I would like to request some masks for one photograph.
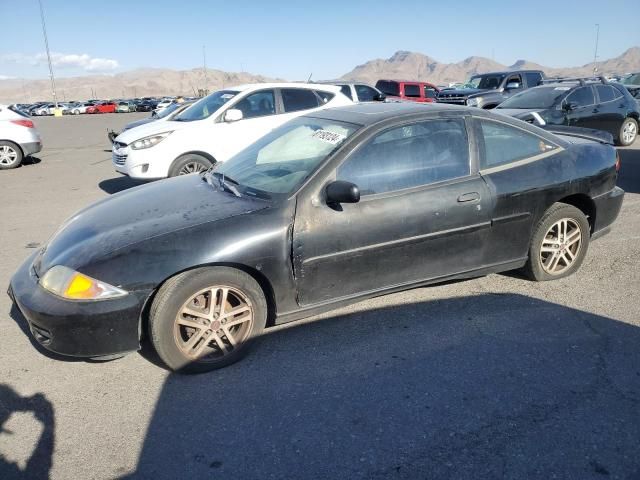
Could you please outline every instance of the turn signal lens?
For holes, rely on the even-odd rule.
[[[58,265],[47,271],[40,281],[41,286],[52,293],[63,298],[75,300],[100,300],[118,297],[126,295],[128,292],[75,271],[67,267]]]

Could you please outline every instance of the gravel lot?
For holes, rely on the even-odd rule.
[[[0,297],[0,478],[168,478],[437,478],[526,478],[625,479],[640,477],[640,141],[632,148],[622,149],[621,186],[627,190],[622,213],[612,233],[593,243],[580,273],[558,282],[535,284],[511,275],[499,275],[419,289],[370,300],[312,320],[272,331],[243,362],[211,374],[187,377],[167,373],[148,350],[106,363],[63,360],[35,349],[25,332],[24,321],[5,294]],[[106,132],[145,114],[105,115],[36,119],[46,146],[34,161],[16,170],[0,172],[1,227],[0,232],[0,287],[6,290],[11,274],[32,250],[47,240],[61,222],[83,206],[133,185],[112,169]]]

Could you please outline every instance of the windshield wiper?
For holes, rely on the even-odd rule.
[[[225,189],[233,194],[238,197],[242,196],[238,190],[233,184],[238,185],[240,184],[223,173],[217,172],[210,172],[212,173],[207,172],[205,175],[210,179],[212,174],[218,178],[218,182],[221,188]],[[207,182],[211,183],[208,179]]]

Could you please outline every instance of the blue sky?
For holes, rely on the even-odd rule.
[[[533,0],[522,2],[484,0],[471,2],[368,0],[279,1],[107,0],[42,0],[45,11],[50,48],[54,55],[56,77],[94,73],[115,73],[142,67],[159,67],[186,69],[202,66],[202,45],[206,46],[208,67],[231,71],[241,70],[289,79],[306,79],[312,71],[314,79],[338,77],[367,60],[388,57],[398,50],[410,50],[426,54],[442,62],[456,62],[473,55],[484,56],[508,65],[519,59],[526,59],[550,66],[576,66],[592,61],[595,43],[595,24],[600,23],[599,58],[603,60],[620,54],[629,47],[640,45],[639,0],[561,1]],[[48,75],[37,0],[0,0],[0,17],[3,25],[0,46],[0,77],[43,78]]]

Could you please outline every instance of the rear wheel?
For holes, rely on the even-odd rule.
[[[0,170],[15,168],[19,166],[22,163],[23,157],[22,149],[12,142],[6,141],[0,141]]]
[[[173,370],[188,373],[197,373],[209,371],[226,366],[237,361],[245,355],[253,339],[261,334],[266,325],[267,309],[265,297],[258,283],[249,275],[236,269],[225,267],[211,267],[182,273],[170,279],[161,287],[150,309],[149,324],[151,340],[160,358]]]
[[[626,118],[622,124],[619,131],[618,140],[618,144],[622,146],[628,146],[634,143],[638,133],[638,124],[636,120],[632,118]]]
[[[584,213],[571,205],[560,203],[554,203],[545,213],[538,224],[531,239],[528,261],[524,268],[524,273],[534,281],[545,281],[559,279],[572,274],[579,269],[587,252],[590,236],[590,225]]]
[[[196,154],[186,154],[176,159],[169,172],[169,177],[173,177],[176,176],[202,172],[207,170],[213,166],[212,162],[203,156]]]

